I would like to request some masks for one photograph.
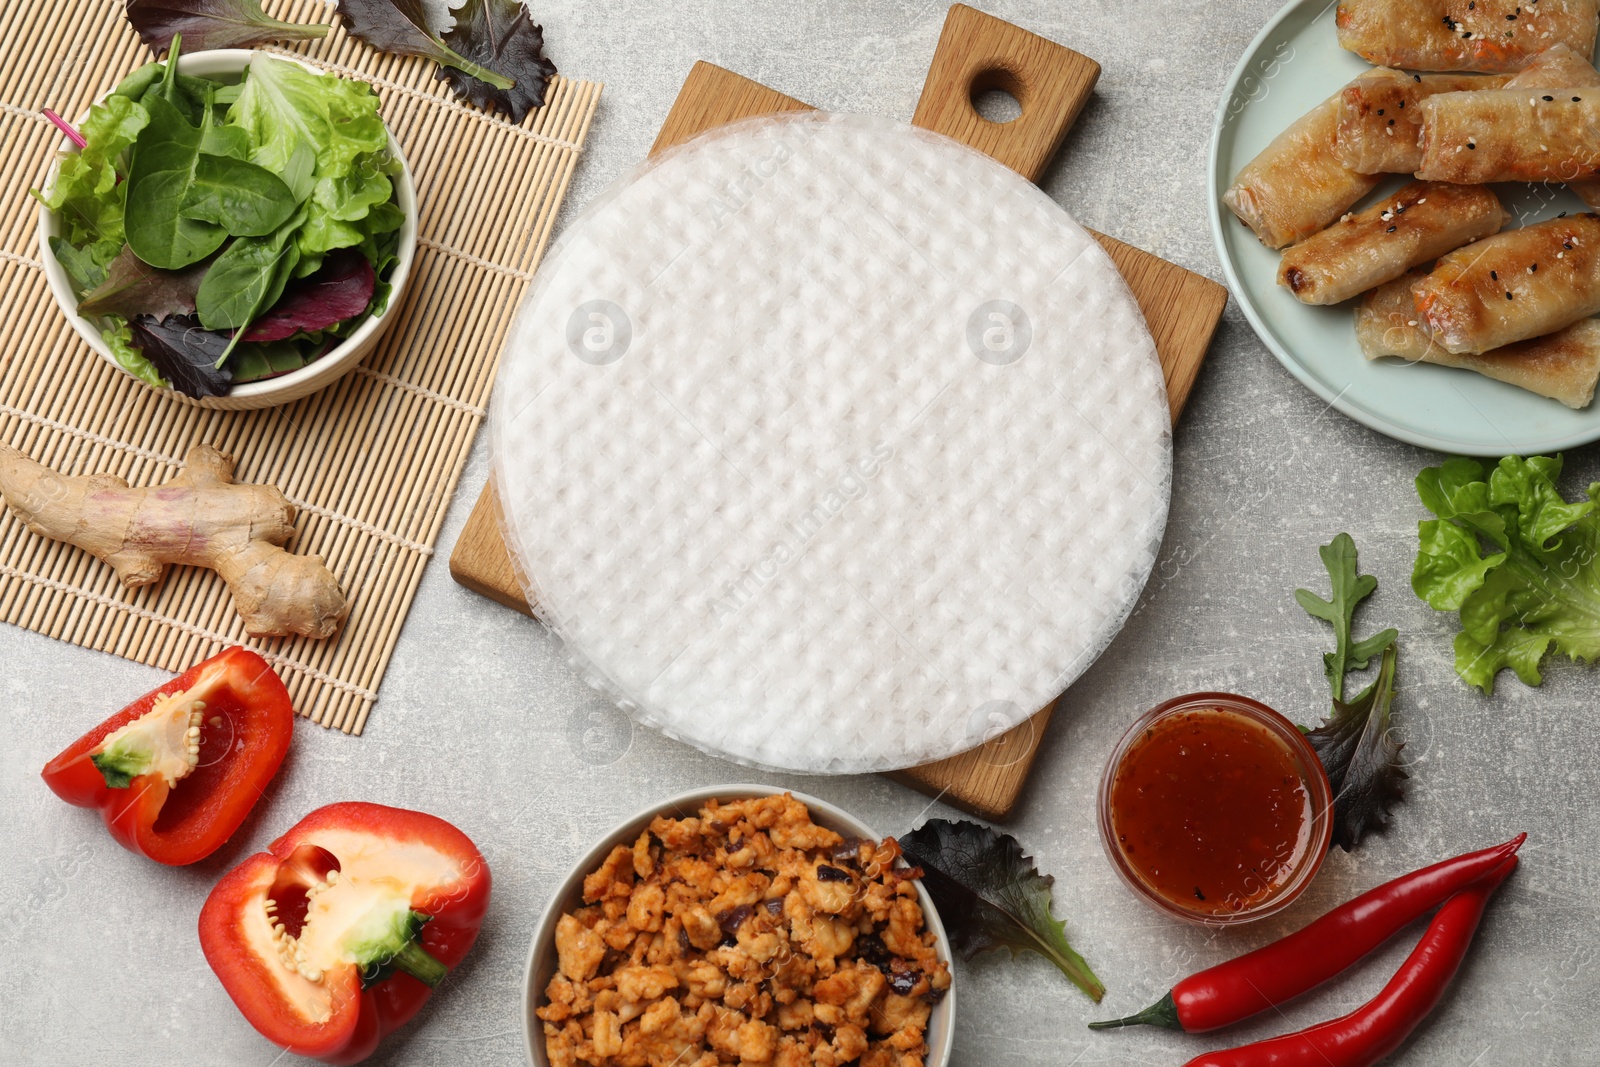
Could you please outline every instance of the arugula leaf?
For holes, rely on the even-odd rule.
[[[932,897],[954,946],[969,959],[986,950],[1008,948],[1014,956],[1028,950],[1046,958],[1097,1003],[1106,989],[1079,954],[1067,942],[1064,923],[1051,914],[1053,877],[1041,874],[1015,838],[972,822],[934,819],[899,839],[907,859],[923,869],[923,883]]]
[[[442,67],[436,75],[448,81],[460,96],[487,110],[497,110],[509,116],[512,122],[521,123],[529,111],[543,105],[548,81],[556,72],[555,65],[544,56],[542,27],[535,24],[522,0],[468,0],[454,11],[455,23],[441,39],[463,57],[514,79],[513,87],[497,88],[450,67]]]
[[[1331,598],[1326,600],[1304,588],[1295,590],[1295,600],[1312,616],[1331,623],[1335,634],[1335,651],[1324,654],[1324,668],[1333,698],[1333,715],[1306,735],[1328,775],[1334,798],[1333,845],[1352,851],[1367,833],[1386,828],[1389,809],[1404,796],[1399,783],[1407,777],[1397,764],[1400,746],[1390,735],[1398,631],[1390,627],[1359,641],[1352,641],[1353,616],[1359,604],[1376,590],[1376,577],[1359,573],[1356,545],[1347,533],[1341,533],[1318,551],[1330,578]],[[1346,673],[1366,668],[1373,656],[1382,653],[1379,677],[1348,704],[1343,700]]]
[[[132,339],[144,356],[170,381],[173,388],[190,397],[198,398],[225,395],[231,386],[232,376],[230,372],[217,366],[229,344],[228,336],[203,329],[193,316],[173,316],[158,320],[148,316],[139,316],[129,323]]]
[[[1319,548],[1319,555],[1330,576],[1332,600],[1325,600],[1303,587],[1295,591],[1295,599],[1309,614],[1329,622],[1335,630],[1336,651],[1324,654],[1325,673],[1336,701],[1342,699],[1345,673],[1367,668],[1371,658],[1396,640],[1398,632],[1393,628],[1382,631],[1354,644],[1351,643],[1351,628],[1355,607],[1376,589],[1377,582],[1374,576],[1357,574],[1356,549],[1352,538],[1346,533],[1340,533],[1327,545]]]
[[[251,342],[265,342],[285,340],[299,334],[322,330],[363,313],[370,303],[375,289],[376,279],[372,266],[359,250],[343,249],[328,256],[318,272],[296,284],[264,314],[258,317],[242,339]]]
[[[170,388],[170,384],[159,372],[151,361],[136,344],[130,323],[121,317],[108,317],[108,327],[100,334],[110,349],[117,364],[130,375],[156,388]]]
[[[1477,461],[1456,457],[1417,475],[1418,498],[1437,518],[1419,523],[1419,550],[1411,581],[1415,592],[1438,611],[1458,610],[1463,629],[1454,642],[1456,671],[1463,680],[1491,695],[1498,671],[1509,666],[1528,686],[1541,684],[1540,663],[1552,648],[1575,660],[1592,662],[1600,651],[1600,482],[1589,486],[1586,499],[1569,503],[1555,486],[1564,465],[1561,456],[1507,457],[1488,472]],[[1483,555],[1484,541],[1499,551]]]
[[[1305,736],[1327,771],[1334,799],[1333,844],[1351,852],[1368,832],[1386,830],[1391,806],[1404,798],[1402,782],[1409,777],[1397,764],[1402,744],[1394,740],[1390,731],[1397,650],[1392,642],[1384,647],[1378,678],[1349,704],[1335,698],[1332,716]]]
[[[323,24],[295,24],[280,21],[265,14],[258,0],[125,0],[126,17],[144,43],[157,53],[166,50],[174,36],[181,33],[192,51],[253,46],[272,41],[296,42],[320,39],[326,36],[331,26]]]
[[[104,279],[79,302],[78,311],[85,315],[117,315],[126,318],[144,314],[159,319],[178,314],[189,314],[195,311],[195,295],[210,262],[202,261],[176,271],[163,270],[149,266],[137,257],[130,248],[125,247],[104,272]]]
[[[347,30],[352,36],[381,51],[424,57],[451,68],[496,90],[510,90],[515,83],[512,79],[479,64],[453,50],[430,26],[422,0],[338,0],[338,10]]]

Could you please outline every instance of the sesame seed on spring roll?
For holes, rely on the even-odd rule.
[[[1408,269],[1499,231],[1510,217],[1494,193],[1485,187],[1414,182],[1358,214],[1351,215],[1285,251],[1277,280],[1305,304],[1334,304],[1403,275]]]
[[[1600,375],[1600,319],[1584,319],[1549,335],[1516,343],[1481,354],[1452,354],[1435,342],[1426,323],[1417,316],[1412,289],[1421,275],[1409,274],[1369,292],[1356,310],[1356,333],[1359,344],[1368,359],[1390,356],[1468,370],[1558,401],[1573,409],[1582,409],[1591,403]]]
[[[1600,14],[1600,0],[1449,0],[1341,0],[1334,19],[1340,45],[1379,66],[1426,71],[1514,72],[1522,69],[1539,52],[1562,42],[1584,56],[1592,56]]]
[[[1286,129],[1241,170],[1223,196],[1224,203],[1270,248],[1281,249],[1326,227],[1376,186],[1379,176],[1358,173],[1343,165],[1334,150],[1341,94],[1335,94]]]
[[[1440,93],[1499,88],[1508,82],[1505,75],[1451,74],[1414,74],[1383,68],[1361,75],[1342,90],[1335,149],[1343,165],[1362,173],[1413,173],[1421,163],[1421,150],[1418,141],[1422,119],[1421,101]]]
[[[1585,213],[1498,233],[1442,257],[1433,271],[1417,282],[1413,290],[1418,317],[1427,323],[1437,343],[1452,353],[1482,353],[1518,341],[1547,334],[1600,312],[1600,215]]]

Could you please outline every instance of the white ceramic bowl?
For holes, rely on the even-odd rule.
[[[401,228],[397,261],[388,280],[392,290],[384,313],[370,316],[350,336],[332,350],[305,367],[277,377],[235,386],[227,395],[197,400],[201,406],[227,410],[253,409],[284,404],[323,389],[351,371],[372,350],[397,315],[414,257],[417,238],[417,209],[414,179],[398,143],[390,132],[389,150],[400,165],[400,174],[394,178],[398,205],[406,215]],[[113,367],[117,365],[95,322],[77,313],[77,300],[66,273],[50,250],[49,239],[60,234],[57,214],[41,205],[38,226],[40,254],[48,283],[59,308],[82,339]],[[177,67],[181,73],[199,76],[236,74],[244,70],[255,50],[221,49],[180,55]],[[274,54],[318,74],[326,72],[308,62]],[[57,167],[53,163],[44,187],[54,184]],[[79,126],[88,114],[78,117]]]
[[[651,805],[606,834],[584,855],[550,900],[534,933],[523,984],[523,1034],[529,1061],[536,1067],[549,1067],[543,1040],[542,1022],[533,1014],[543,1001],[543,990],[556,971],[555,928],[563,913],[581,906],[583,876],[595,870],[617,844],[632,844],[658,814],[675,813],[681,817],[694,814],[707,801],[714,798],[726,801],[781,794],[787,791],[749,783],[699,788]],[[928,1052],[925,1067],[947,1067],[952,1051],[957,992],[953,983],[944,998],[931,1011],[927,1034]],[[815,797],[788,790],[794,798],[807,806],[815,823],[847,836],[878,841],[882,836],[847,812]],[[916,888],[927,926],[935,935],[937,956],[948,963],[951,958],[949,941],[931,898],[919,882]]]

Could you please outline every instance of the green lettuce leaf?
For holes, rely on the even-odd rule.
[[[287,170],[298,145],[304,143],[314,150],[318,177],[350,175],[356,160],[387,148],[387,134],[378,113],[379,100],[366,83],[329,74],[315,74],[293,63],[256,52],[251,59],[249,74],[237,101],[228,109],[228,124],[244,128],[255,146],[251,161],[279,175]]]
[[[1097,1003],[1106,989],[1066,938],[1065,923],[1052,915],[1052,876],[1041,875],[1016,838],[969,821],[931,820],[898,840],[908,860],[923,869],[923,886],[928,890],[955,948],[969,958],[988,950],[1008,948],[1014,956],[1028,950],[1044,957]]]
[[[46,193],[34,190],[32,194],[60,215],[63,238],[103,267],[115,257],[125,242],[124,227],[125,185],[117,179],[126,172],[121,159],[150,120],[146,108],[136,101],[122,96],[110,96],[91,110],[80,131],[87,143],[82,149],[61,155],[55,182]]]
[[[305,222],[295,235],[296,276],[305,277],[317,270],[326,254],[336,248],[367,245],[375,235],[397,227],[403,216],[394,205],[394,176],[400,167],[388,150],[388,137],[378,113],[378,99],[363,82],[310,73],[293,64],[259,55],[253,58],[246,86],[228,113],[228,124],[246,131],[255,145],[251,161],[286,177],[286,184],[305,194]]]
[[[1590,486],[1585,499],[1567,502],[1556,486],[1562,467],[1562,457],[1506,457],[1490,471],[1473,459],[1455,458],[1422,471],[1415,480],[1420,500],[1437,518],[1419,523],[1419,550],[1411,579],[1415,593],[1439,611],[1458,611],[1462,627],[1454,642],[1457,675],[1489,695],[1499,670],[1511,668],[1526,685],[1541,684],[1540,663],[1552,648],[1579,662],[1593,661],[1600,653],[1600,523],[1596,513],[1600,482]]]

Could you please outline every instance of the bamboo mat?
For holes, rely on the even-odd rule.
[[[382,98],[382,113],[414,172],[420,213],[418,254],[395,323],[364,365],[328,389],[283,408],[220,413],[142,385],[109,365],[77,338],[52,300],[39,262],[36,203],[29,195],[65,142],[38,113],[47,106],[73,120],[126,73],[150,58],[122,17],[122,0],[69,0],[56,4],[7,4],[0,17],[7,55],[0,79],[0,440],[65,473],[114,472],[135,485],[163,482],[176,474],[191,443],[208,442],[237,457],[237,480],[275,484],[300,507],[293,551],[323,555],[354,605],[341,634],[327,641],[247,638],[221,579],[208,570],[176,568],[156,587],[126,592],[110,568],[78,549],[34,536],[7,510],[0,518],[0,619],[170,671],[180,671],[232,643],[254,647],[279,669],[301,713],[326,727],[361,733],[484,411],[506,331],[547,242],[600,95],[598,83],[555,79],[544,107],[518,126],[457,103],[427,60],[380,55],[335,28],[326,39],[293,50],[323,68],[370,82]],[[289,22],[333,21],[333,7],[318,0],[285,0],[266,7]]]

